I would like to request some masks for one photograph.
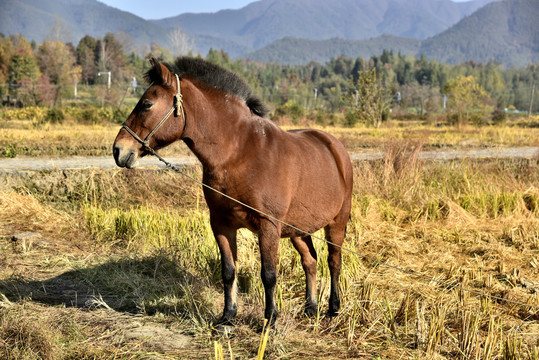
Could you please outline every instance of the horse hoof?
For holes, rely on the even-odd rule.
[[[328,318],[333,318],[337,316],[338,316],[339,313],[338,310],[328,310],[327,315]]]
[[[235,324],[233,320],[233,317],[223,316],[217,320],[215,324],[218,325],[227,326],[231,326],[231,327],[235,326]]]
[[[233,331],[235,327],[235,323],[234,323],[232,318],[228,317],[222,316],[215,324],[212,328],[212,329],[214,333],[224,337],[228,337]]]
[[[316,316],[317,314],[317,305],[315,304],[310,304],[306,306],[304,312],[305,316],[310,317]]]
[[[340,306],[340,301],[338,297],[334,297],[330,296],[328,312],[328,317],[332,318],[337,316],[339,312]]]
[[[218,335],[227,338],[231,335],[234,329],[234,325],[224,324],[217,324],[212,328],[212,332],[216,335]]]

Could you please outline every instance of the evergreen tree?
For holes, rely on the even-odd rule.
[[[9,71],[9,66],[14,52],[13,45],[10,39],[5,37],[0,33],[0,84],[5,84],[8,80],[9,74],[8,69]],[[3,98],[7,92],[7,86],[0,86],[0,98]]]
[[[81,39],[76,49],[77,59],[77,63],[81,68],[81,79],[83,83],[89,84],[93,84],[97,75],[96,63],[97,57],[96,51],[97,47],[97,43],[96,39],[88,35],[87,35]]]
[[[15,36],[10,38],[14,45],[14,53],[11,59],[8,69],[8,80],[10,84],[17,83],[24,79],[34,83],[38,78],[40,74],[38,66],[30,44],[23,36]]]
[[[349,111],[353,116],[349,115],[349,119],[356,118],[365,123],[377,127],[381,125],[382,121],[386,119],[389,111],[390,98],[387,90],[383,85],[381,75],[376,71],[376,67],[369,70],[360,72],[358,81],[353,84],[356,90],[355,95],[349,98]],[[348,120],[349,124],[354,125]]]
[[[364,67],[363,60],[361,57],[357,57],[354,63],[354,65],[351,72],[352,78],[355,84],[356,83],[357,83],[359,76],[359,72],[364,70]]]

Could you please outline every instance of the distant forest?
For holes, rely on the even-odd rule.
[[[528,111],[531,104],[534,112],[539,112],[539,101],[533,102],[532,95],[535,86],[539,85],[539,64],[531,64],[525,67],[504,69],[500,63],[482,63],[468,62],[450,66],[424,57],[416,58],[385,50],[380,55],[364,58],[336,57],[324,64],[314,62],[304,65],[281,65],[274,63],[263,63],[246,60],[232,60],[224,51],[210,49],[205,59],[231,70],[245,79],[257,94],[274,109],[293,104],[307,109],[320,108],[328,112],[345,111],[346,107],[351,105],[358,86],[361,74],[374,69],[377,75],[377,87],[383,90],[389,106],[410,109],[419,113],[440,113],[443,109],[443,98],[451,100],[453,95],[447,90],[455,79],[464,78],[471,79],[484,93],[483,100],[493,109],[506,109]],[[120,39],[109,33],[102,38],[84,37],[76,44],[49,41],[38,44],[29,42],[22,36],[0,36],[0,94],[2,99],[17,98],[27,105],[58,106],[72,98],[75,85],[101,88],[107,84],[109,71],[111,75],[111,90],[107,91],[103,103],[118,104],[126,88],[132,85],[133,78],[138,79],[138,85],[143,88],[143,74],[149,68],[148,60],[133,53],[126,53]],[[147,55],[172,63],[174,59],[168,50],[154,44]],[[95,96],[100,96],[104,91],[94,90]]]

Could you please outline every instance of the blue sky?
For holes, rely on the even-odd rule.
[[[145,19],[158,19],[175,16],[187,12],[199,13],[206,12],[216,12],[223,9],[238,9],[243,7],[250,3],[257,1],[255,0],[166,0],[98,0],[108,5],[132,13]],[[460,2],[468,0],[452,0]]]
[[[158,19],[175,16],[187,12],[199,13],[206,12],[216,12],[223,9],[238,9],[243,7],[250,3],[255,2],[255,0],[228,0],[226,1],[220,0],[135,0],[99,0],[101,2],[118,9],[130,12],[145,19]]]

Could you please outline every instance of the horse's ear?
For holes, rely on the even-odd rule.
[[[149,60],[151,66],[154,67],[158,64],[159,64],[159,61],[154,57],[150,57]]]
[[[174,75],[173,74],[166,65],[160,62],[156,58],[152,57],[148,59],[152,67],[149,72],[149,75],[151,82],[173,86]]]
[[[163,83],[172,87],[173,87],[174,81],[173,83],[174,77],[174,75],[166,65],[162,63],[159,63],[159,65],[161,69],[161,74],[163,81]]]

